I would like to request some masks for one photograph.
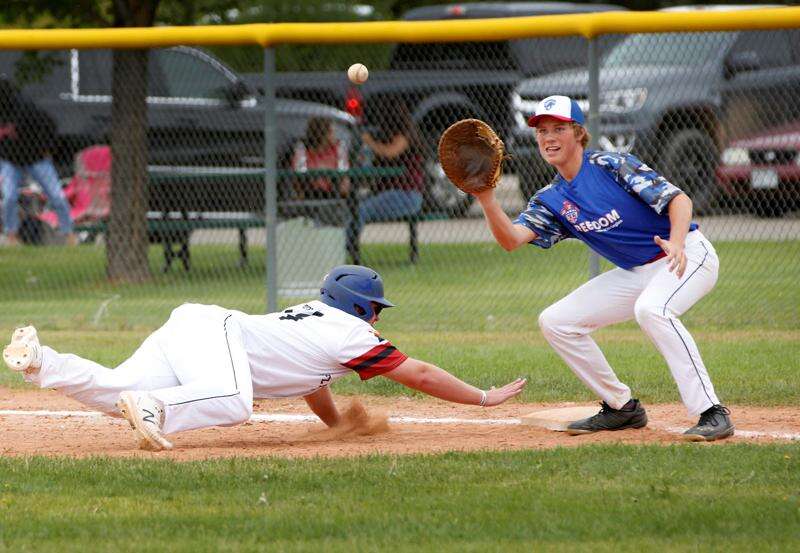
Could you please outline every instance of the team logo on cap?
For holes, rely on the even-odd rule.
[[[553,99],[548,99],[544,104],[544,108],[549,111],[551,109],[555,106],[557,100]]]
[[[572,224],[576,224],[579,214],[579,210],[577,206],[568,200],[564,200],[560,213]]]

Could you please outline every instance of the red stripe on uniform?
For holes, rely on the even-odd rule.
[[[342,364],[357,372],[362,380],[366,380],[373,377],[387,372],[393,369],[406,360],[408,356],[400,352],[390,342],[385,342],[374,347],[365,353],[356,358]]]

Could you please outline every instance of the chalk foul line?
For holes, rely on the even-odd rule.
[[[521,425],[521,420],[517,418],[495,419],[477,419],[446,417],[431,417],[393,416],[388,419],[389,423],[403,424],[460,425],[509,426]],[[5,416],[58,418],[83,418],[94,419],[107,418],[105,414],[95,411],[61,411],[39,410],[0,410],[0,417]],[[299,423],[308,423],[321,422],[315,415],[275,413],[266,414],[252,414],[250,422]],[[735,435],[739,437],[752,438],[768,438],[786,440],[800,440],[800,433],[781,431],[758,431],[737,429]],[[674,427],[651,425],[649,427],[675,434],[682,434],[685,429]]]

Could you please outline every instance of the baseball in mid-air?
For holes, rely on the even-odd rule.
[[[348,68],[347,74],[350,81],[355,84],[362,84],[367,81],[369,74],[367,67],[361,63],[355,63]]]

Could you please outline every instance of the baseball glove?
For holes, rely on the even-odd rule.
[[[453,184],[463,191],[472,194],[484,191],[497,186],[501,173],[501,168],[504,157],[504,144],[491,127],[483,121],[476,119],[463,119],[453,124],[445,130],[440,138],[438,146],[438,156],[444,172]]]

